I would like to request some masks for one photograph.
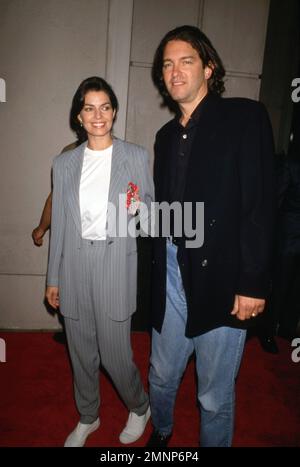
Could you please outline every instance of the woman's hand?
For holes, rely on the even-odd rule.
[[[57,309],[59,306],[59,291],[58,287],[50,286],[49,285],[46,289],[46,293],[45,295],[48,302],[54,309]]]

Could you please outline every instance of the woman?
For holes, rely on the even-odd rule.
[[[80,416],[80,421],[64,443],[66,447],[83,446],[88,435],[97,429],[100,424],[98,413],[100,403],[99,388],[99,364],[106,369],[130,412],[127,423],[119,438],[125,444],[134,442],[142,435],[150,415],[148,395],[144,391],[139,372],[133,362],[130,335],[131,316],[135,310],[136,303],[137,255],[135,237],[124,233],[124,209],[126,228],[133,219],[131,207],[140,202],[149,203],[153,196],[153,183],[149,173],[147,153],[144,149],[112,137],[112,129],[118,108],[118,101],[111,87],[100,77],[92,77],[83,81],[74,95],[71,112],[71,125],[80,140],[88,139],[78,147],[55,158],[53,166],[53,191],[50,250],[47,277],[46,298],[52,307],[59,308],[64,317],[68,344],[73,368],[75,400]]]

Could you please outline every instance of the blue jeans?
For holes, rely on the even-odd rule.
[[[153,425],[161,434],[166,435],[171,434],[173,427],[173,413],[176,396],[179,385],[190,355],[195,351],[198,382],[198,398],[201,410],[201,425],[200,446],[231,446],[234,426],[235,386],[235,381],[240,364],[247,331],[228,327],[220,327],[197,337],[189,338],[185,337],[185,331],[187,316],[187,306],[179,268],[177,261],[177,247],[167,240],[167,291],[165,316],[161,334],[153,330],[149,378],[150,388],[150,401]]]

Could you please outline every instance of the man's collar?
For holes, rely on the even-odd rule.
[[[194,110],[185,128],[190,128],[197,124],[199,121],[200,117],[202,114],[203,110],[206,106],[208,101],[210,100],[211,94],[207,93]],[[180,122],[181,114],[178,114],[175,119],[176,119],[176,123],[182,127],[181,123]]]

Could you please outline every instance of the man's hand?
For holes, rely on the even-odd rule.
[[[45,230],[44,230],[39,226],[32,231],[32,237],[33,241],[36,246],[41,246],[43,243],[43,238],[45,234]]]
[[[236,295],[233,310],[231,311],[231,315],[235,315],[238,320],[244,320],[256,317],[259,314],[263,312],[265,305],[265,299],[260,299],[242,296],[240,295]]]
[[[55,309],[57,309],[59,306],[59,291],[58,287],[50,286],[49,285],[46,289],[46,298],[49,304]]]

